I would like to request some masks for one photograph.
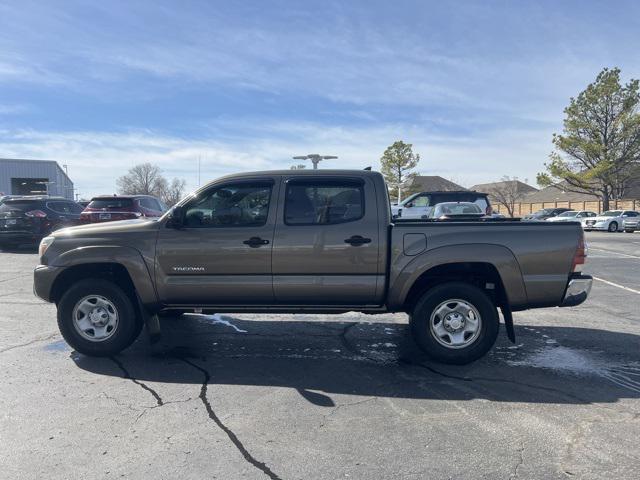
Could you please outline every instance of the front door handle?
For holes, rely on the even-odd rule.
[[[353,246],[359,246],[365,244],[371,243],[371,239],[369,238],[365,238],[359,235],[353,235],[353,236],[349,238],[344,240],[344,242],[352,245]]]
[[[269,244],[269,240],[266,240],[259,237],[251,237],[250,239],[243,241],[243,243],[253,248],[257,248],[261,246]]]

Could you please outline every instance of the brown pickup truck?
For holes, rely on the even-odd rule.
[[[492,348],[498,333],[500,308],[509,338],[514,339],[512,311],[532,308],[576,305],[586,300],[593,279],[578,272],[587,255],[580,224],[486,219],[431,221],[393,220],[386,186],[379,172],[342,170],[291,171],[287,170],[236,174],[213,181],[184,200],[158,220],[140,219],[68,228],[43,239],[40,246],[40,264],[34,272],[34,290],[38,296],[57,305],[59,327],[66,341],[81,354],[110,356],[128,347],[137,338],[145,321],[153,336],[159,332],[157,314],[167,312],[311,312],[328,314],[355,311],[370,313],[408,312],[415,341],[432,359],[449,363],[466,363],[479,358]]]

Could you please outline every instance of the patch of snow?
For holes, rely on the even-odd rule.
[[[506,360],[508,365],[548,369],[561,373],[566,373],[581,376],[598,376],[618,385],[640,394],[640,380],[636,377],[640,375],[640,366],[633,364],[626,365],[614,363],[590,352],[581,351],[561,346],[544,347],[522,359],[516,360]]]
[[[239,328],[233,324],[228,320],[224,319],[221,315],[217,314],[211,315],[197,314],[188,313],[184,315],[192,316],[196,316],[210,323],[215,324],[219,324],[227,326],[233,329],[239,333],[247,333],[247,331]]]

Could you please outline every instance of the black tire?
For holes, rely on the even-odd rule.
[[[136,339],[140,333],[143,323],[131,300],[123,290],[112,282],[103,279],[91,278],[82,280],[72,285],[62,297],[57,307],[57,319],[60,332],[68,344],[77,351],[85,355],[102,357],[115,355],[131,345]],[[94,341],[84,338],[75,326],[73,316],[76,305],[84,298],[93,295],[102,296],[114,305],[118,320],[117,325],[109,337],[101,341]]]
[[[614,221],[609,224],[608,229],[609,232],[617,232],[618,230],[618,226],[617,222]]]
[[[410,324],[413,336],[419,347],[432,359],[442,363],[463,365],[474,361],[485,355],[493,346],[497,338],[499,327],[499,318],[497,310],[491,299],[480,289],[470,284],[459,282],[451,282],[434,287],[426,291],[419,300],[411,313]],[[436,335],[430,325],[432,315],[437,308],[450,299],[462,300],[475,308],[480,317],[478,332],[468,339],[470,343],[466,346],[455,348],[444,345],[436,339]]]

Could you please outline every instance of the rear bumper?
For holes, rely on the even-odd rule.
[[[33,289],[35,295],[48,302],[52,302],[52,288],[55,280],[63,268],[59,267],[54,267],[46,265],[37,265],[34,271],[34,285]]]
[[[577,275],[571,277],[568,283],[562,302],[559,306],[564,307],[576,306],[584,302],[587,298],[592,287],[593,278],[588,275]]]
[[[0,243],[26,243],[37,242],[42,239],[42,234],[22,230],[24,231],[0,231]]]

